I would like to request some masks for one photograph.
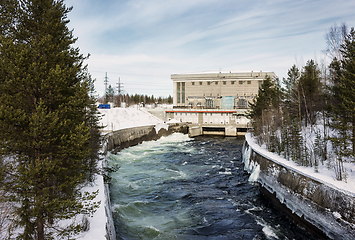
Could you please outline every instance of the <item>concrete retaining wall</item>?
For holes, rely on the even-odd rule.
[[[310,177],[302,175],[302,173],[278,163],[267,157],[263,156],[249,146],[248,142],[246,142],[243,151],[243,160],[245,165],[245,169],[251,174],[250,179],[259,183],[262,191],[279,207],[292,218],[305,227],[322,238],[337,239],[355,239],[355,198],[354,194],[336,189]]]
[[[136,145],[145,141],[156,140],[163,136],[169,135],[175,132],[180,132],[186,134],[188,133],[188,128],[186,124],[182,123],[175,123],[171,124],[166,124],[136,127],[118,130],[110,133],[106,134],[104,138],[104,142],[106,142],[106,147],[103,151],[106,156],[107,151],[111,151],[113,150],[118,151],[124,148]]]

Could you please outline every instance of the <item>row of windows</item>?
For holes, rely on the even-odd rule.
[[[175,113],[176,117],[178,115],[198,115],[198,113]],[[229,113],[220,113],[221,116],[229,116]],[[214,114],[212,113],[205,113],[205,116],[209,115],[211,116]]]
[[[180,89],[180,82],[178,82],[177,85],[177,103],[180,103],[180,99],[182,103],[185,103],[185,82],[182,82],[181,85],[182,89]]]
[[[244,84],[242,83],[247,82],[247,84],[251,84],[251,81],[239,81],[239,84]],[[209,85],[213,84],[213,81],[207,81],[207,85]],[[227,85],[227,81],[222,81],[223,86],[224,85]],[[233,85],[234,85],[236,81],[230,81],[230,84]],[[214,84],[217,85],[219,84],[219,81],[214,81]],[[199,82],[198,81],[199,85],[203,85],[203,82]],[[195,85],[195,82],[191,82],[191,85]],[[263,81],[259,81],[259,85],[261,82]]]

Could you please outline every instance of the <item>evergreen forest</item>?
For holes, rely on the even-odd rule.
[[[253,128],[253,133],[259,145],[264,145],[268,150],[295,162],[301,166],[313,167],[316,173],[321,165],[334,170],[334,177],[340,181],[346,181],[347,173],[343,163],[355,164],[355,28],[348,29],[344,22],[341,26],[333,25],[325,37],[328,48],[324,52],[330,61],[328,65],[323,63],[319,64],[312,60],[308,60],[304,66],[300,67],[294,65],[288,70],[287,78],[273,80],[269,77],[265,80],[259,90],[257,97],[253,100],[249,114]]]
[[[115,104],[115,106],[121,106],[121,103],[124,102],[128,105],[127,106],[138,104],[171,104],[173,103],[173,99],[170,94],[168,97],[156,97],[153,95],[150,96],[142,94],[133,94],[129,95],[127,92],[127,94],[119,93],[116,94],[114,89],[113,89],[111,85],[109,85],[106,92],[104,96],[98,99],[98,101],[102,103],[106,103],[111,102]]]
[[[47,239],[72,239],[79,233],[89,228],[88,217],[94,213],[99,204],[93,201],[98,192],[84,192],[82,188],[93,182],[98,171],[99,147],[99,132],[96,100],[93,94],[93,82],[84,62],[87,58],[80,53],[80,49],[73,46],[77,40],[67,26],[69,22],[67,15],[72,9],[66,7],[63,0],[1,0],[0,11],[0,210],[0,235],[2,239],[42,240]]]

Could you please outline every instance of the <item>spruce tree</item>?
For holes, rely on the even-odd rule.
[[[276,128],[271,124],[276,124],[275,120],[280,120],[281,118],[278,119],[274,117],[278,113],[279,109],[280,99],[280,90],[278,85],[267,75],[261,86],[256,97],[250,105],[250,109],[248,113],[248,117],[250,118],[253,127],[254,135],[258,137],[259,143],[269,143],[270,131]]]
[[[284,105],[285,109],[287,109],[286,113],[290,115],[290,119],[297,119],[301,127],[301,121],[302,123],[301,114],[301,94],[299,84],[300,76],[300,72],[296,65],[293,65],[288,71],[287,75],[289,76],[285,79],[283,79],[284,87],[283,91],[285,99],[284,100]]]
[[[320,109],[319,106],[321,95],[322,83],[321,85],[320,71],[317,65],[313,60],[309,60],[304,67],[299,80],[299,91],[301,94],[301,103],[302,101],[301,109],[303,117],[305,124],[310,123],[312,127],[317,122],[317,114]]]
[[[6,193],[7,201],[14,203],[13,223],[18,227],[17,239],[68,239],[84,229],[78,221],[63,227],[61,220],[73,219],[79,214],[91,214],[98,205],[91,202],[95,194],[81,192],[82,187],[93,180],[93,174],[97,172],[98,132],[96,110],[93,106],[93,97],[89,95],[90,87],[90,77],[84,64],[85,59],[73,45],[76,40],[67,26],[68,22],[67,15],[71,9],[66,7],[63,0],[29,0],[15,1],[7,0],[2,2],[1,9],[14,13],[9,17],[1,18],[2,28],[0,38],[0,153],[6,163],[1,167],[3,179],[1,187]]]
[[[355,31],[353,27],[350,32],[346,37],[345,40],[340,49],[342,56],[341,60],[334,58],[330,66],[332,83],[331,90],[331,99],[330,110],[332,117],[332,122],[331,127],[338,131],[338,136],[334,136],[331,140],[336,145],[341,156],[346,157],[351,157],[354,161],[355,153],[355,94],[354,96],[355,88]]]
[[[112,102],[113,102],[114,96],[114,92],[115,94],[114,90],[111,85],[109,85],[105,93],[105,103]]]

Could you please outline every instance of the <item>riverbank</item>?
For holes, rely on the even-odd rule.
[[[246,134],[246,145],[243,150],[243,160],[245,165],[245,169],[251,174],[249,180],[258,182],[263,192],[272,199],[294,219],[322,237],[326,237],[332,239],[354,239],[355,235],[355,191],[352,176],[349,176],[347,183],[337,181],[327,172],[314,172],[314,169],[297,166],[294,162],[285,160],[281,157],[271,153],[256,144],[250,134]]]

